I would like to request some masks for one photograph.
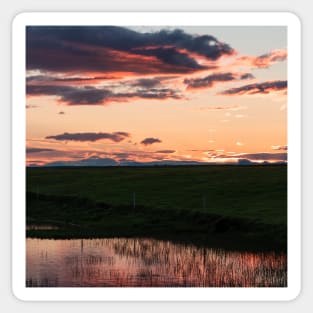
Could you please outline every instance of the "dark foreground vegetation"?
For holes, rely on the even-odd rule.
[[[276,249],[285,250],[287,241],[287,167],[283,165],[267,166],[214,166],[158,167],[113,167],[91,168],[27,168],[27,178],[26,211],[28,224],[47,224],[57,226],[57,229],[32,229],[27,231],[28,237],[55,238],[135,237],[151,237],[214,247],[255,250]]]

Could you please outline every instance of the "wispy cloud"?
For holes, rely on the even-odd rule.
[[[287,161],[287,153],[271,153],[261,152],[259,153],[250,153],[234,154],[230,156],[224,156],[224,158],[230,158],[243,159],[247,159],[251,161]]]
[[[111,75],[103,76],[94,76],[87,73],[91,76],[79,76],[75,75],[73,76],[69,76],[69,74],[61,75],[59,74],[61,73],[56,73],[55,77],[51,74],[43,75],[31,75],[26,77],[26,81],[28,85],[43,85],[47,84],[60,85],[64,85],[69,84],[73,85],[94,84],[98,82],[102,82],[108,80],[113,80],[117,78],[117,77]]]
[[[224,104],[226,105],[211,106],[199,107],[198,110],[203,111],[237,111],[246,109],[246,107],[234,104],[235,105],[230,105]]]
[[[283,91],[287,89],[287,81],[270,81],[266,82],[258,83],[246,85],[240,87],[228,89],[223,91],[218,94],[222,95],[242,95],[267,94],[278,91]]]
[[[273,145],[271,148],[274,150],[282,150],[287,151],[288,150],[288,146],[284,145],[283,146],[277,145]]]
[[[237,57],[236,64],[239,65],[244,65],[251,68],[267,68],[275,63],[285,61],[287,58],[287,50],[285,49],[277,49],[265,54],[258,56],[242,56],[238,58]]]
[[[168,149],[166,150],[159,150],[154,152],[156,153],[167,154],[171,154],[176,152],[176,150],[172,150]]]

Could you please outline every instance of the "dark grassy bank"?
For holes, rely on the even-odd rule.
[[[284,249],[286,245],[287,203],[287,166],[282,166],[192,166],[187,167],[135,167],[81,168],[27,168],[27,219],[29,223],[59,225],[59,230],[29,230],[27,236],[51,238],[106,237],[117,236],[143,236],[232,248],[245,248],[254,249],[275,248]]]

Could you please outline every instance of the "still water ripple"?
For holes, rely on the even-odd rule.
[[[163,241],[152,239],[130,238],[84,239],[58,240],[26,238],[27,251],[26,260],[26,287],[33,287],[287,287],[287,257],[285,253],[268,252],[260,253],[228,251],[222,249],[200,248],[191,245],[175,244],[169,241]]]

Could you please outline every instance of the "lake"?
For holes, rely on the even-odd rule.
[[[134,238],[77,239],[62,240],[26,238],[26,287],[33,287],[287,287],[287,253],[267,252],[257,252],[227,251],[222,249],[200,248],[192,245],[178,244],[166,241],[152,239]]]

